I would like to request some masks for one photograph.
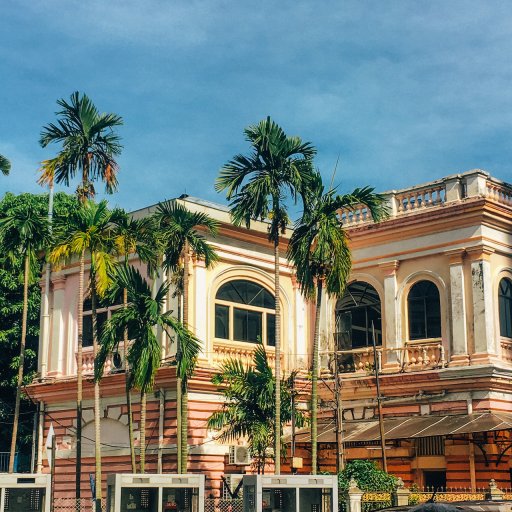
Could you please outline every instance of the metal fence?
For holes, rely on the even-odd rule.
[[[54,512],[94,512],[93,503],[92,499],[88,498],[81,498],[78,504],[76,498],[56,498],[54,501]],[[106,501],[104,498],[102,501],[102,512],[105,512],[107,509],[106,505]]]
[[[361,506],[362,512],[370,512],[387,508],[392,506],[392,498],[391,493],[387,492],[365,492],[362,497],[362,501]]]
[[[205,499],[204,512],[243,512],[243,500],[241,499],[210,498]]]

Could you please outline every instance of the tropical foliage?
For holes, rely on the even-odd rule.
[[[225,400],[222,408],[211,415],[207,421],[208,428],[219,431],[218,438],[221,442],[228,442],[240,439],[246,440],[256,464],[259,473],[264,472],[265,464],[275,443],[275,433],[277,429],[281,437],[283,424],[290,422],[292,418],[292,385],[293,374],[287,379],[282,379],[280,389],[281,397],[281,424],[276,428],[276,414],[275,385],[276,381],[268,361],[267,353],[262,345],[258,345],[254,351],[253,360],[253,365],[245,366],[239,359],[229,359],[223,363],[218,374],[212,378],[212,382],[217,385]],[[300,428],[305,424],[305,418],[301,410],[295,409],[295,416],[296,426]]]
[[[90,268],[88,280],[88,287],[91,300],[93,335],[93,353],[96,357],[98,346],[97,303],[98,297],[104,297],[111,283],[116,261],[116,250],[113,234],[113,227],[118,219],[126,214],[120,210],[109,210],[106,201],[96,203],[90,200],[85,200],[73,215],[69,217],[65,223],[55,223],[55,230],[56,242],[50,254],[50,261],[58,264],[63,261],[69,261],[71,257],[78,256],[80,263],[78,299],[78,351],[77,364],[78,368],[77,377],[77,414],[79,427],[77,431],[77,444],[81,442],[82,374],[83,320],[83,311],[85,263],[85,253],[90,255]],[[95,465],[96,481],[101,481],[100,405],[99,383],[95,383],[94,390],[95,446]],[[101,486],[96,486],[96,502],[98,506],[102,490]]]
[[[269,117],[257,124],[245,129],[246,140],[251,144],[251,152],[249,156],[237,155],[222,168],[215,184],[216,191],[226,191],[226,196],[230,203],[231,216],[235,225],[244,225],[249,228],[252,220],[268,220],[268,238],[274,248],[275,322],[276,384],[275,388],[276,420],[276,429],[281,425],[280,412],[281,318],[280,306],[279,263],[280,254],[279,243],[280,235],[284,234],[289,221],[287,202],[289,198],[296,203],[300,197],[305,208],[307,205],[314,176],[312,160],[317,150],[308,142],[303,142],[300,137],[288,136],[280,126]],[[277,429],[275,435],[275,453],[281,453],[281,439]],[[276,457],[275,464],[276,475],[280,473],[280,458]]]
[[[346,466],[338,475],[339,489],[340,493],[347,492],[349,488],[350,479],[354,478],[357,483],[359,488],[363,491],[376,492],[390,492],[397,488],[398,479],[394,476],[380,469],[374,461],[364,460],[352,460],[347,462]]]
[[[11,164],[9,160],[4,156],[0,154],[0,172],[4,175],[8,175],[10,171],[11,168]]]
[[[77,91],[72,94],[69,101],[60,98],[57,103],[62,109],[55,113],[59,117],[56,123],[51,123],[44,127],[41,133],[40,142],[41,146],[45,147],[53,143],[61,144],[62,148],[56,157],[43,161],[39,184],[62,183],[68,186],[78,173],[80,176],[80,182],[77,189],[77,195],[82,201],[95,195],[94,181],[98,179],[104,182],[107,193],[113,193],[116,189],[118,183],[117,179],[118,165],[115,158],[121,153],[122,148],[119,137],[113,129],[123,124],[122,117],[112,113],[100,113],[88,96]]]
[[[114,313],[109,321],[105,324],[100,342],[100,349],[96,359],[95,377],[97,382],[103,377],[104,365],[107,357],[118,348],[123,333],[126,329],[130,333],[131,343],[128,349],[127,359],[131,369],[131,385],[141,391],[140,458],[140,472],[145,473],[145,449],[146,401],[147,393],[153,389],[155,375],[160,365],[161,357],[161,344],[155,332],[155,327],[160,327],[168,338],[176,335],[190,365],[181,367],[182,378],[190,376],[190,369],[194,367],[200,347],[199,342],[191,332],[172,316],[172,311],[163,312],[163,308],[169,289],[167,283],[162,284],[153,296],[150,285],[137,269],[130,266],[125,266],[118,269],[110,292],[114,297],[126,288],[128,305]]]
[[[17,382],[20,360],[20,342],[22,335],[23,294],[24,272],[24,253],[16,251],[6,252],[4,240],[0,240],[0,344],[3,356],[0,360],[0,451],[8,451],[11,438]],[[25,350],[23,384],[31,382],[37,372],[37,354],[40,314],[41,291],[39,281],[43,253],[36,253],[36,258],[32,259],[28,285],[26,345]],[[45,217],[48,207],[48,195],[23,194],[17,195],[7,193],[0,201],[0,219],[11,217],[17,211],[29,208],[39,217]],[[18,434],[17,451],[27,455],[32,434],[34,406],[22,393],[20,405],[20,420],[18,426]],[[74,197],[59,192],[55,197],[55,216],[61,220],[78,206]]]
[[[342,297],[351,269],[351,256],[346,233],[340,223],[338,210],[363,206],[367,208],[374,220],[379,221],[386,213],[384,206],[384,198],[368,187],[355,189],[351,194],[339,195],[332,189],[325,193],[320,174],[316,173],[315,183],[310,197],[310,201],[301,218],[297,223],[289,242],[288,256],[295,268],[297,281],[304,296],[310,299],[316,298],[315,322],[313,339],[311,412],[312,473],[317,472],[317,429],[318,375],[319,325],[324,286],[328,295],[335,297]]]
[[[168,285],[176,284],[177,295],[182,297],[183,303],[181,318],[184,326],[188,326],[188,305],[189,261],[190,255],[203,260],[207,268],[211,267],[218,259],[216,252],[206,239],[206,235],[213,236],[217,235],[219,223],[203,212],[190,212],[184,205],[176,201],[167,201],[159,204],[155,213],[155,220],[159,230],[159,239],[163,252],[163,267],[166,271]],[[177,438],[178,442],[178,473],[187,473],[188,453],[188,378],[193,373],[194,365],[178,342],[176,353],[177,371],[177,422],[179,426]]]

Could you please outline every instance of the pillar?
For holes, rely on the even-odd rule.
[[[65,292],[66,276],[57,273],[52,280],[53,290],[53,310],[51,316],[50,344],[49,349],[48,376],[59,376],[63,374],[66,367],[67,345],[65,337],[65,318],[64,314],[67,309],[65,301]],[[73,354],[75,347],[73,343]]]
[[[295,276],[292,276],[292,283],[294,295],[295,313],[295,354],[296,358],[295,363],[295,368],[301,370],[307,370],[308,366],[308,356],[309,352],[307,342],[307,326],[306,317],[307,313],[306,304],[297,282]]]
[[[455,366],[468,364],[469,360],[468,351],[466,321],[466,301],[464,281],[464,273],[463,260],[465,253],[464,249],[458,249],[445,252],[449,259],[450,271],[450,299],[451,321],[452,340],[450,365]]]
[[[193,262],[193,273],[194,295],[190,297],[189,308],[193,304],[194,309],[193,316],[193,324],[192,329],[195,334],[201,343],[201,348],[200,357],[204,358],[207,354],[208,340],[207,335],[208,331],[207,326],[207,320],[208,316],[207,311],[208,304],[207,289],[207,282],[206,275],[207,273],[205,261],[194,257]]]
[[[399,267],[399,260],[393,260],[378,264],[384,275],[384,299],[383,304],[381,304],[384,332],[383,346],[387,348],[401,348],[401,343],[399,336],[399,327],[398,323],[399,313],[399,309],[397,293],[398,288],[396,275]],[[399,359],[398,352],[388,352],[386,361],[383,366],[394,366]]]
[[[496,356],[497,352],[494,331],[494,306],[490,262],[490,257],[494,250],[493,248],[482,246],[466,249],[471,261],[471,274],[474,330],[474,353],[471,360],[475,362],[487,363]]]

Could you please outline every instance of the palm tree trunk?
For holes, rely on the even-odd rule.
[[[28,286],[30,270],[30,258],[27,249],[27,253],[25,257],[24,274],[24,289],[23,302],[22,325],[19,366],[18,371],[16,395],[13,427],[10,452],[9,465],[9,473],[14,473],[14,468],[15,456],[17,439],[18,425],[20,413],[20,403],[23,380],[24,365],[27,325],[28,301]]]
[[[180,461],[179,466],[179,473],[187,473],[188,451],[188,447],[187,443],[188,439],[188,397],[184,389],[182,380],[180,377],[177,381],[177,402],[179,402],[179,419],[178,428],[180,432],[178,440],[179,444],[178,448]],[[189,318],[188,289],[189,285],[189,247],[188,240],[185,240],[183,251],[183,323],[184,327],[188,328]]]
[[[85,250],[83,250],[80,256],[79,287],[78,294],[78,318],[77,363],[77,416],[76,421],[77,425],[76,440],[76,470],[75,493],[77,510],[80,510],[81,486],[81,480],[82,428],[82,400],[83,394],[82,383],[83,361],[83,307],[84,285],[85,263]]]
[[[99,381],[95,381],[94,386],[94,411],[95,433],[95,490],[96,512],[101,512],[102,484],[101,459],[101,423],[100,389]],[[96,361],[98,346],[97,304],[97,297],[95,280],[96,278],[91,263],[91,271],[90,278],[92,319],[93,331],[93,360]]]
[[[315,322],[313,344],[312,379],[311,398],[311,433],[312,467],[312,474],[317,474],[318,461],[317,460],[317,441],[318,437],[317,433],[318,429],[317,413],[318,395],[318,375],[319,357],[318,353],[319,345],[319,327],[323,288],[323,283],[322,279],[319,279],[317,292],[315,316]]]
[[[143,474],[145,473],[145,467],[146,445],[146,416],[147,396],[146,392],[141,392],[140,417],[140,473]]]
[[[130,370],[127,356],[128,352],[128,329],[124,329],[124,336],[123,346],[124,354],[123,354],[125,369],[125,388],[128,420],[129,434],[130,452],[132,472],[134,475],[137,471],[136,464],[134,440],[133,420],[130,381]],[[127,296],[127,289],[124,287],[123,294],[123,307],[126,309],[128,301]]]
[[[181,473],[186,475],[188,468],[188,391],[184,388],[181,395],[181,431],[182,447],[181,464],[182,462]]]
[[[280,286],[279,279],[280,275],[279,258],[279,236],[274,242],[274,250],[275,266],[274,271],[275,293],[275,382],[275,409],[275,460],[275,474],[280,474],[281,440],[281,351],[281,331],[280,327],[281,323],[280,302]]]

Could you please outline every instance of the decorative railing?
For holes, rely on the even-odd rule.
[[[491,199],[497,202],[512,206],[512,186],[505,183],[494,180],[489,179],[486,183],[486,196]]]
[[[247,344],[241,345],[234,342],[228,342],[224,343],[216,341],[215,340],[213,348],[213,363],[215,366],[219,366],[228,359],[235,359],[240,361],[245,365],[252,365],[253,363],[254,350],[255,346],[247,346]],[[271,367],[275,367],[275,352],[273,348],[269,348],[267,351],[267,357]],[[281,361],[283,364],[283,354],[281,354]]]
[[[395,191],[387,192],[383,194],[387,201],[387,205],[390,217],[394,218],[423,211],[430,208],[441,207],[448,203],[472,198],[485,197],[490,200],[512,207],[512,185],[506,183],[491,177],[488,173],[479,170],[475,170],[458,175],[449,176],[440,180]],[[371,215],[367,208],[361,205],[355,205],[339,210],[339,216],[342,224],[348,228],[362,225],[373,222]]]
[[[109,354],[105,362],[104,370],[104,374],[108,374],[116,371],[120,371],[124,370],[124,352],[121,345],[116,353]],[[94,374],[94,362],[93,347],[84,347],[82,354],[82,374]],[[78,362],[77,358],[77,354],[75,354],[76,361]]]
[[[390,370],[405,372],[428,370],[440,368],[444,368],[447,364],[445,350],[441,340],[434,340],[406,342],[405,347],[389,348],[377,347],[377,364],[380,372]],[[338,351],[339,366],[341,373],[373,373],[375,368],[375,360],[372,347],[366,347],[364,348]]]
[[[509,340],[501,339],[500,345],[501,347],[501,357],[502,361],[512,364],[512,340]]]

